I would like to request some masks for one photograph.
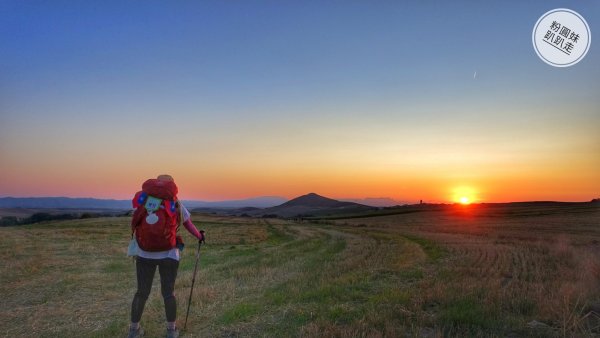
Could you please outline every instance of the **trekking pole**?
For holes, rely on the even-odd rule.
[[[184,330],[186,330],[187,322],[191,303],[194,284],[198,266],[198,264],[200,256],[200,248],[202,243],[204,243],[204,231],[200,231],[202,234],[202,240],[198,242],[198,247],[196,255],[196,259],[194,273],[189,297],[187,310],[184,327]]]

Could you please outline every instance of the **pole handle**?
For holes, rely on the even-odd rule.
[[[205,231],[203,230],[198,231],[200,232],[202,236],[202,240],[199,241],[199,245],[200,243],[205,244]]]

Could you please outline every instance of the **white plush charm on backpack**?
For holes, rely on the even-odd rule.
[[[158,219],[159,220],[158,216],[154,213],[149,213],[146,218],[146,223],[151,225],[157,223]]]
[[[137,256],[138,254],[138,244],[136,239],[134,238],[132,238],[128,246],[127,256]]]

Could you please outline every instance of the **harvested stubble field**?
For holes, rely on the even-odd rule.
[[[202,254],[187,331],[181,336],[341,336],[397,337],[478,336],[518,337],[523,336],[593,336],[599,334],[597,308],[600,300],[600,212],[597,206],[512,207],[456,206],[397,215],[303,223],[280,220],[193,215],[194,222],[207,231],[208,239]],[[0,298],[0,334],[9,337],[117,337],[126,335],[130,302],[135,291],[135,274],[132,260],[124,256],[129,237],[128,218],[103,218],[55,222],[0,229]],[[183,253],[176,287],[180,325],[184,316],[193,272],[195,243],[186,232],[188,246]],[[161,337],[164,333],[164,312],[157,275],[142,321],[147,337]]]

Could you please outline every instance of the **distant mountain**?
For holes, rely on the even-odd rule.
[[[321,196],[315,193],[308,193],[310,194],[303,195],[286,202],[276,207],[279,208],[283,208],[301,206],[310,207],[337,208],[347,206],[357,205],[357,203],[349,202],[343,202],[333,199]]]
[[[26,198],[4,197],[0,199],[0,208],[24,208],[47,209],[132,209],[131,200],[98,199],[94,198],[79,198],[57,197],[30,197]],[[212,202],[192,200],[184,200],[183,203],[188,209],[197,208],[239,208],[246,207],[265,208],[278,205],[287,201],[287,200],[281,197],[266,196],[239,200],[219,201]]]
[[[23,198],[5,197],[0,199],[0,208],[39,208],[44,209],[48,208],[52,209],[57,208],[88,209],[131,209],[131,200],[125,200],[104,199],[88,198],[79,198],[57,197],[35,197]]]
[[[357,203],[369,206],[378,207],[386,207],[399,205],[410,204],[409,202],[403,201],[397,201],[391,198],[387,197],[382,197],[380,198],[374,198],[352,199],[340,199],[341,201],[345,201]]]
[[[298,197],[277,206],[246,213],[251,216],[275,216],[285,218],[319,216],[359,213],[372,210],[376,210],[376,208],[352,202],[345,202],[321,196],[315,193],[311,193]]]

